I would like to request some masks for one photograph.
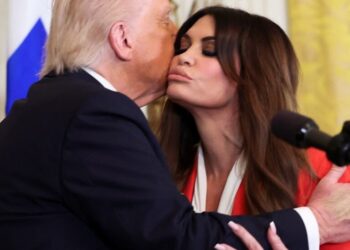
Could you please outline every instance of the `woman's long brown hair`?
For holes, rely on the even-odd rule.
[[[197,20],[206,15],[213,16],[215,23],[217,57],[224,72],[227,77],[237,82],[239,100],[240,124],[243,140],[243,153],[247,161],[247,166],[244,180],[248,212],[254,214],[272,211],[279,209],[295,207],[295,196],[298,185],[298,176],[301,171],[307,171],[312,175],[312,171],[306,159],[304,151],[293,148],[273,136],[270,129],[270,121],[274,114],[281,110],[297,110],[296,95],[298,80],[298,62],[294,51],[289,39],[280,27],[268,19],[257,15],[253,15],[241,10],[222,7],[208,7],[196,13],[186,21],[180,29],[175,44],[175,50],[179,45],[180,39]],[[167,99],[164,107],[158,135],[171,167],[171,171],[180,188],[186,179],[190,170],[193,166],[200,138],[193,118],[187,110]],[[240,73],[235,67],[234,58],[238,58],[240,65]]]

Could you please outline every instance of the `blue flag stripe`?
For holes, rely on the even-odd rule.
[[[17,100],[25,97],[30,86],[33,83],[39,79],[38,75],[42,66],[43,61],[44,57],[44,47],[47,36],[47,33],[40,18],[38,20],[23,42],[11,56],[8,60],[7,65],[7,89],[6,112],[7,115],[13,103]]]

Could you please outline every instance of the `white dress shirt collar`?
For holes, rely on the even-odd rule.
[[[117,92],[117,89],[107,80],[101,75],[92,69],[91,68],[83,67],[84,72],[85,71],[94,78],[103,86],[107,89]]]

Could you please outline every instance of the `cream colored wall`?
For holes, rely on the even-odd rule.
[[[5,110],[5,96],[6,88],[5,90],[6,82],[6,76],[5,72],[6,68],[6,53],[7,47],[6,49],[7,29],[7,0],[0,0],[0,119],[1,121],[4,116]]]

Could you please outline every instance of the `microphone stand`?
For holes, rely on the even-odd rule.
[[[343,127],[340,133],[331,138],[331,139],[326,148],[326,151],[328,159],[332,162],[338,166],[345,166],[350,164],[350,121],[345,121],[343,125]]]

